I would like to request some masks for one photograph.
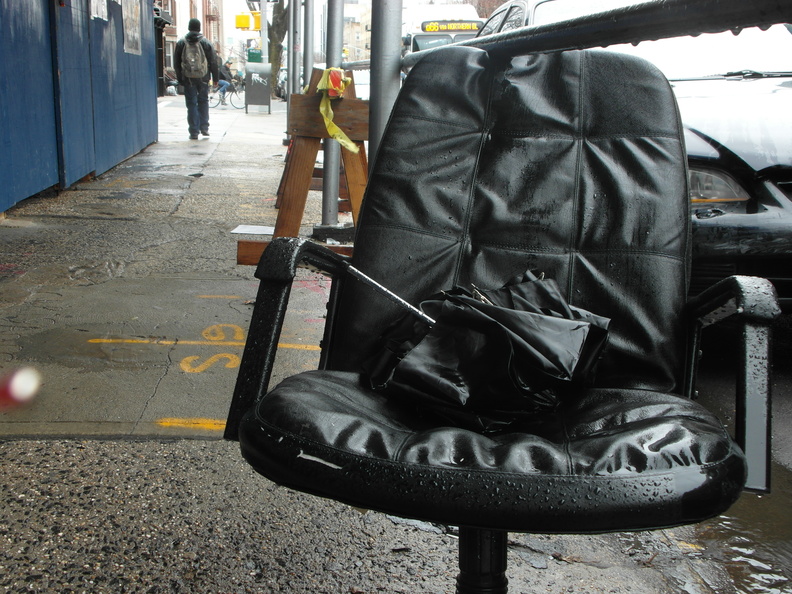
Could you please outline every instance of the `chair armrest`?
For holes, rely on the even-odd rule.
[[[254,274],[259,280],[293,280],[298,267],[308,267],[331,275],[335,275],[343,271],[350,258],[337,253],[322,245],[310,241],[304,238],[279,237],[272,240],[262,254]]]
[[[305,266],[335,277],[348,268],[348,258],[303,238],[284,238],[274,238],[262,254],[254,276],[260,280],[247,338],[224,433],[225,439],[237,440],[239,422],[246,411],[267,392],[293,281],[298,267]]]
[[[774,286],[767,279],[749,276],[731,276],[718,282],[690,300],[688,305],[693,317],[701,321],[704,326],[714,324],[735,315],[743,318],[761,323],[770,323],[781,313]]]
[[[692,393],[700,342],[701,328],[725,321],[736,322],[740,335],[740,363],[737,368],[735,438],[745,454],[748,462],[747,490],[769,491],[770,485],[771,438],[771,323],[781,313],[775,289],[769,281],[763,278],[743,276],[731,276],[717,283],[689,302],[689,310],[694,324],[693,343],[688,378],[689,393]]]

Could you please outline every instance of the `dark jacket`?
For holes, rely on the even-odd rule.
[[[203,82],[209,82],[210,78],[216,82],[220,79],[215,51],[210,42],[199,32],[190,31],[185,37],[179,40],[176,45],[174,56],[174,67],[179,83],[184,85],[184,79],[182,71],[182,55],[186,42],[193,42],[198,41],[204,50],[207,61],[208,69],[207,75],[202,78]]]
[[[234,78],[229,68],[225,63],[220,68],[220,78],[229,82],[233,82]]]

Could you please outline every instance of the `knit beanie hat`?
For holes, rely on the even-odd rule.
[[[200,32],[201,28],[201,24],[199,19],[195,18],[191,18],[193,19],[190,19],[188,25],[188,29],[189,31]]]

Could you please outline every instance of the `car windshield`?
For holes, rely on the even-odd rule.
[[[534,11],[533,24],[538,25],[546,24],[568,20],[585,15],[597,13],[624,7],[636,4],[635,0],[545,0],[536,4]]]
[[[422,35],[416,34],[413,38],[413,51],[418,51],[430,49],[441,46],[450,44],[454,42],[450,34],[437,34]]]
[[[636,47],[629,44],[610,46],[613,50],[638,55],[657,65],[669,79],[675,80],[723,75],[761,76],[759,73],[792,73],[792,25],[776,25],[765,31],[755,28],[746,29],[736,35],[730,32],[640,42]],[[567,20],[581,16],[627,6],[636,3],[624,0],[547,0],[536,5],[533,17],[533,25],[540,25]]]

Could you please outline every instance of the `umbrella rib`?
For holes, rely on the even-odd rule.
[[[358,269],[345,262],[346,269],[350,274],[378,292],[401,307],[420,318],[431,326],[435,325],[436,321],[425,313],[365,274]]]

